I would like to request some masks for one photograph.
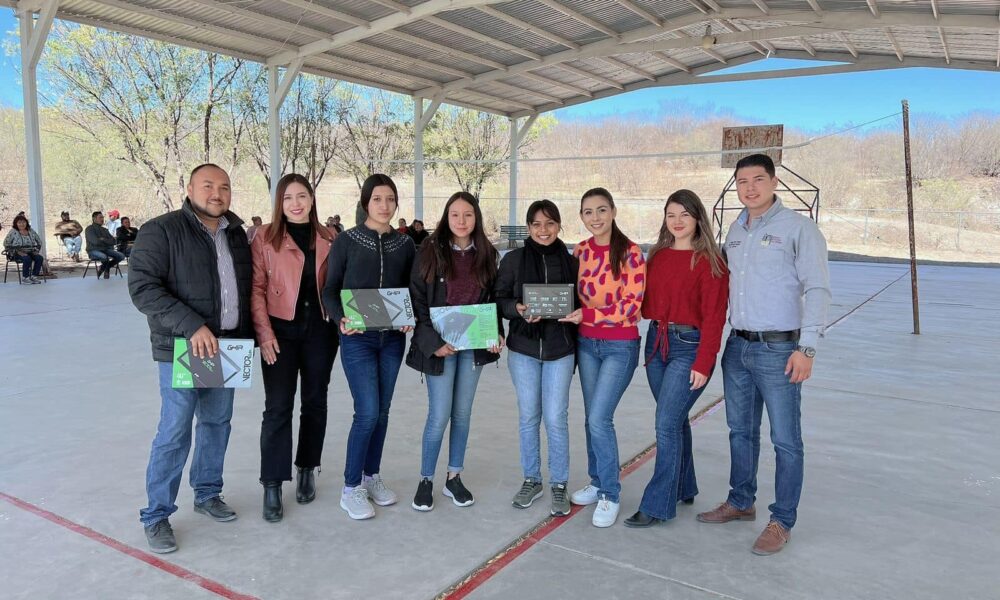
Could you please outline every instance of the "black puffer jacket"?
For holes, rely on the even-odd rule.
[[[444,369],[444,359],[433,354],[447,343],[433,327],[430,317],[430,307],[447,306],[447,282],[442,275],[436,275],[430,283],[422,278],[420,272],[420,263],[419,259],[414,262],[410,283],[410,292],[417,324],[414,330],[406,360],[407,365],[423,373],[430,375],[441,375]],[[485,349],[476,349],[474,353],[475,365],[484,365],[496,362],[500,355]],[[482,304],[494,302],[494,290],[490,288],[481,291],[478,303]],[[504,330],[498,309],[498,331],[503,338]]]
[[[409,286],[410,274],[415,254],[415,248],[411,238],[393,229],[382,234],[361,224],[337,236],[330,252],[326,282],[322,291],[323,304],[331,321],[339,324],[344,316],[340,292],[346,289],[404,288]]]
[[[561,323],[554,319],[544,319],[535,325],[540,329],[539,337],[533,337],[527,333],[529,325],[516,310],[516,304],[521,303],[524,273],[521,272],[522,256],[525,251],[524,247],[508,252],[500,262],[495,286],[497,303],[501,315],[509,321],[509,334],[506,341],[508,349],[540,360],[554,360],[575,353],[577,333],[577,326],[571,323]],[[559,262],[560,258],[554,255],[544,256],[546,273],[560,273]],[[571,256],[570,261],[574,273],[578,271],[578,260]],[[547,283],[575,283],[575,281],[558,281],[554,275]]]
[[[164,214],[145,223],[139,232],[129,260],[129,291],[134,305],[148,318],[154,361],[172,362],[174,337],[190,338],[202,325],[207,325],[216,336],[220,334],[221,296],[215,245],[206,233],[190,205],[190,201],[186,199],[181,209]],[[242,227],[243,221],[231,211],[225,215],[229,223],[226,231],[237,279],[239,303],[239,322],[236,331],[229,333],[230,337],[254,338],[250,311],[250,298],[252,274],[252,259],[246,235]]]

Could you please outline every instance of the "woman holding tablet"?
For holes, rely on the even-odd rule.
[[[503,332],[498,323],[499,343],[488,349],[458,349],[446,342],[431,321],[431,307],[494,303],[494,282],[496,277],[498,253],[486,236],[478,200],[466,191],[451,195],[433,234],[421,245],[410,280],[410,291],[417,322],[406,363],[426,376],[429,401],[429,408],[422,441],[421,478],[411,507],[419,511],[433,510],[433,479],[445,429],[450,424],[448,472],[443,493],[459,507],[474,504],[474,497],[461,481],[474,397],[483,365],[497,361],[503,345]]]
[[[395,183],[386,175],[376,174],[367,178],[362,186],[360,204],[366,215],[364,222],[338,236],[331,251],[326,284],[323,290],[323,301],[331,320],[339,325],[341,336],[341,359],[354,402],[354,415],[347,445],[344,485],[340,505],[352,519],[368,519],[376,516],[372,502],[380,506],[389,506],[397,501],[397,495],[385,485],[379,473],[392,397],[405,346],[405,334],[412,328],[404,327],[399,330],[361,331],[349,328],[341,300],[342,290],[408,287],[415,251],[412,239],[392,228],[391,221],[398,208],[398,198]]]

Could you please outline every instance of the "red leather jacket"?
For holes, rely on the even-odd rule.
[[[258,343],[274,340],[275,336],[270,324],[269,316],[291,321],[294,317],[305,259],[304,255],[289,235],[285,233],[277,252],[271,244],[266,242],[270,225],[264,225],[257,231],[251,246],[253,265],[253,274],[251,298],[251,312]],[[325,283],[327,272],[327,260],[332,244],[317,233],[315,242],[317,290],[321,293]],[[334,239],[337,232],[327,230]],[[318,296],[318,300],[322,310],[322,299]]]

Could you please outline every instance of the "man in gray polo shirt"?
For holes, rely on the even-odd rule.
[[[735,520],[754,520],[761,417],[766,406],[776,455],[775,502],[769,506],[770,521],[753,546],[753,553],[765,556],[780,551],[788,541],[796,519],[803,478],[803,448],[800,419],[801,384],[810,377],[818,341],[824,332],[830,296],[826,241],[813,220],[782,205],[774,193],[778,183],[773,162],[767,155],[755,154],[738,161],[735,174],[738,196],[745,207],[729,230],[724,247],[730,271],[730,334],[722,360],[727,422],[730,429],[731,474],[728,500],[712,511],[699,514],[697,520],[708,523],[723,523]]]

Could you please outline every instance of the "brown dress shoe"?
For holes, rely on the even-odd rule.
[[[732,505],[727,501],[710,511],[697,514],[697,520],[704,523],[720,524],[736,520],[749,521],[754,521],[756,518],[755,506],[752,506],[744,510],[740,510]]]
[[[790,538],[790,531],[775,521],[771,521],[757,539],[751,551],[757,555],[771,555],[781,551]]]

